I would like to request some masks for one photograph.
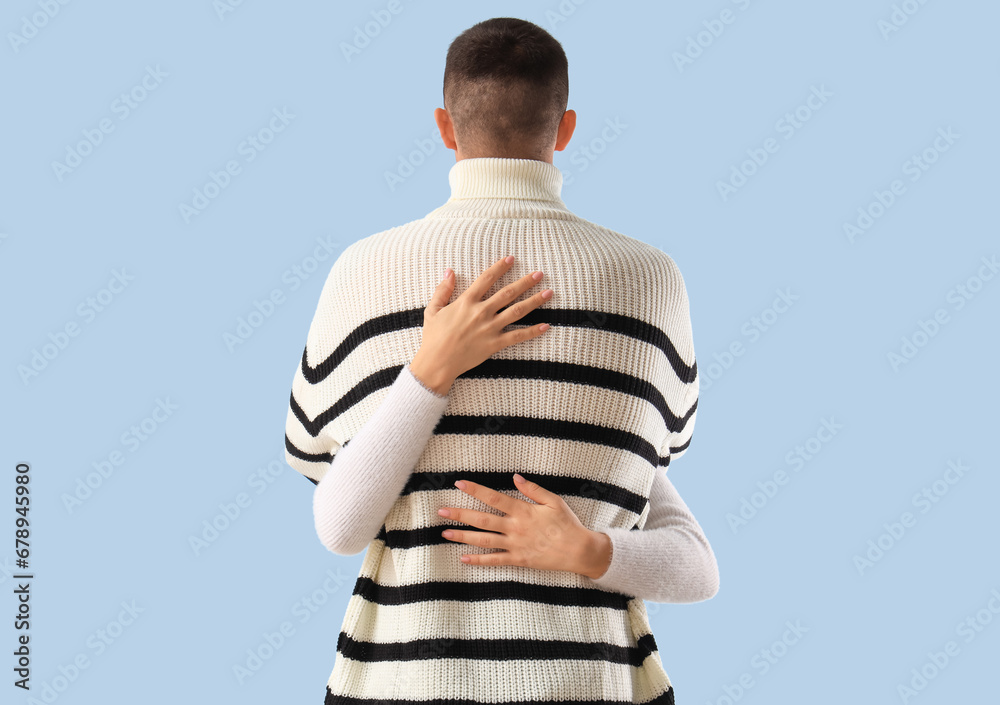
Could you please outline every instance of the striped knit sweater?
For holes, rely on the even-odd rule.
[[[333,460],[314,493],[314,515],[317,534],[324,546],[338,555],[352,555],[364,550],[381,530],[381,524],[405,486],[436,425],[447,406],[447,395],[439,395],[415,377],[407,364],[394,381],[378,408]],[[718,592],[718,569],[714,553],[699,524],[664,472],[657,472],[650,488],[648,517],[641,531],[604,526],[600,531],[609,537],[611,544],[610,562],[599,577],[591,579],[597,586],[656,602],[685,603],[707,600]]]
[[[457,560],[460,554],[491,551],[443,539],[439,531],[450,523],[436,513],[443,506],[491,510],[452,485],[463,477],[515,495],[514,471],[561,495],[587,528],[641,530],[648,518],[654,476],[688,448],[697,411],[698,381],[686,290],[679,268],[665,252],[572,214],[561,199],[562,174],[554,165],[532,159],[478,158],[458,160],[449,173],[451,198],[423,218],[359,240],[343,250],[327,277],[293,382],[286,427],[286,457],[292,468],[320,483],[334,457],[365,425],[420,346],[423,308],[446,266],[456,269],[456,297],[495,260],[510,253],[518,259],[486,296],[534,269],[543,270],[554,297],[510,327],[548,322],[554,326],[542,336],[510,346],[458,377],[448,395],[446,407],[366,553],[337,642],[337,657],[326,687],[326,703],[387,702],[446,699],[475,703],[586,701],[609,703],[673,703],[673,690],[660,658],[641,597],[606,589],[580,574],[512,566],[471,566]]]

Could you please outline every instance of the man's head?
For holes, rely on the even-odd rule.
[[[445,145],[456,150],[456,159],[476,157],[503,157],[533,159],[552,162],[553,151],[565,149],[575,127],[575,112],[566,110],[569,89],[567,58],[560,43],[542,28],[528,21],[512,18],[494,18],[476,24],[459,35],[448,48],[444,80],[444,109],[436,109],[435,114]]]

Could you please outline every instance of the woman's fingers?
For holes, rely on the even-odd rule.
[[[490,313],[496,314],[502,308],[517,298],[521,294],[539,283],[543,275],[542,271],[536,271],[525,276],[499,290],[482,304]]]
[[[500,349],[541,336],[550,326],[546,323],[529,326],[500,334],[498,338],[497,343]]]
[[[448,267],[447,274],[435,289],[431,298],[425,309],[425,315],[435,313],[446,305],[447,305],[454,290],[455,282],[454,272]]]
[[[505,515],[517,515],[523,507],[524,501],[470,480],[462,480],[463,486],[458,488],[463,492],[472,496],[490,506],[501,511]],[[448,509],[452,513],[448,516],[457,517],[466,516],[465,512],[471,512],[476,510]],[[476,523],[472,525],[487,528],[483,523]],[[476,514],[485,514],[480,511]]]
[[[511,305],[507,308],[495,316],[494,321],[498,330],[517,321],[529,312],[537,308],[550,299],[553,293],[551,289],[547,289],[524,300]]]
[[[481,302],[482,298],[492,285],[505,273],[509,270],[513,263],[513,256],[508,256],[497,261],[483,272],[470,286],[461,296],[464,297],[469,297],[472,301],[477,303]],[[505,260],[511,259],[509,263]]]
[[[505,535],[498,533],[483,531],[477,531],[449,529],[441,534],[449,541],[487,548],[504,549],[507,543]]]

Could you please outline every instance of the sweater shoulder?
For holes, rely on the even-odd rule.
[[[672,303],[687,299],[684,279],[675,259],[667,252],[653,244],[575,215],[571,220],[559,221],[558,229],[564,229],[577,235],[584,234],[585,238],[577,238],[576,246],[586,248],[610,266],[609,271],[620,277],[627,277],[637,286],[648,292],[657,292],[661,298],[660,303],[672,308]],[[330,279],[346,286],[353,281],[353,289],[364,285],[357,278],[366,274],[383,275],[402,259],[409,261],[412,253],[422,251],[419,244],[426,236],[436,241],[443,236],[447,240],[447,231],[456,226],[454,220],[437,220],[424,216],[362,237],[348,245],[334,264]],[[462,232],[463,228],[456,228],[455,232]]]
[[[644,273],[654,283],[658,283],[678,294],[678,288],[684,290],[684,281],[681,271],[674,258],[667,252],[653,244],[593,222],[581,219],[582,222],[606,238],[617,241],[619,248],[629,252],[632,256],[633,264],[637,262],[645,263],[648,267]]]

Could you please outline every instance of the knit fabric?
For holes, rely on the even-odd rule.
[[[331,551],[340,555],[352,555],[364,550],[377,535],[383,520],[395,502],[447,405],[447,397],[435,393],[416,378],[408,365],[403,368],[379,406],[368,421],[336,456],[314,493],[314,519],[320,541]],[[703,530],[664,472],[657,472],[650,489],[648,518],[640,532],[622,528],[605,528],[601,531],[611,539],[612,553],[604,574],[592,580],[600,587],[655,602],[686,603],[708,600],[718,592],[718,572],[716,559]]]
[[[446,405],[425,446],[411,451],[415,460],[409,476],[369,544],[338,638],[336,660],[326,686],[326,703],[437,701],[447,699],[473,703],[588,701],[596,703],[674,703],[642,598],[606,588],[580,574],[512,566],[477,566],[461,563],[459,555],[494,551],[447,540],[439,534],[444,527],[471,528],[436,515],[444,505],[497,512],[452,485],[466,478],[517,497],[512,477],[515,471],[560,495],[584,525],[593,530],[641,531],[648,520],[654,477],[687,450],[696,416],[698,385],[687,294],[680,271],[670,256],[653,246],[594,224],[572,213],[561,200],[562,174],[552,163],[524,159],[478,158],[460,160],[450,169],[451,198],[424,218],[360,239],[345,249],[328,274],[294,378],[286,426],[287,463],[320,484],[333,461],[379,408],[398,376],[420,348],[423,309],[447,266],[456,270],[456,298],[489,266],[509,253],[518,259],[485,296],[539,268],[546,276],[519,301],[548,286],[555,295],[506,329],[547,322],[554,326],[540,336],[508,347],[458,377],[447,396],[435,400]]]

